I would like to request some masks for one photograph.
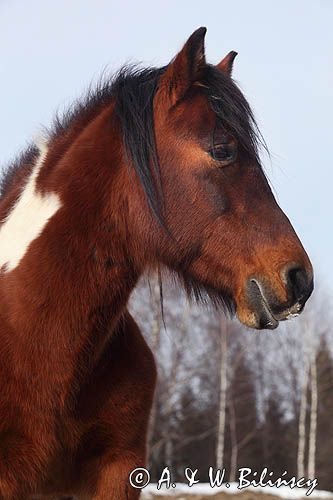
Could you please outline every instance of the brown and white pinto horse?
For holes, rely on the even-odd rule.
[[[204,294],[235,312],[242,323],[254,328],[275,328],[279,321],[300,313],[313,288],[311,264],[290,223],[275,201],[259,162],[258,149],[259,134],[248,104],[230,76],[235,53],[231,52],[217,66],[207,65],[204,54],[205,28],[199,28],[188,40],[181,51],[168,66],[158,69],[123,69],[112,81],[102,85],[59,122],[43,144],[31,147],[8,171],[3,180],[0,208],[0,382],[0,499],[57,498],[135,500],[140,493],[128,484],[129,471],[145,464],[145,438],[155,382],[155,367],[153,357],[127,307],[129,295],[145,270],[163,266],[178,274],[188,291],[198,297]]]

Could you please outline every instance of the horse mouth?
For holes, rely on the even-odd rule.
[[[255,313],[257,319],[257,323],[256,328],[261,329],[274,329],[279,325],[279,320],[275,317],[262,288],[258,281],[254,279],[251,279],[248,284],[247,289],[247,295],[251,308]]]
[[[260,329],[276,329],[280,321],[284,321],[298,316],[302,311],[304,307],[304,302],[303,304],[298,301],[290,306],[286,306],[286,304],[281,305],[277,305],[275,300],[269,299],[270,294],[268,294],[258,280],[253,278],[249,280],[247,288],[247,295],[250,307],[255,313],[257,321],[255,328]]]

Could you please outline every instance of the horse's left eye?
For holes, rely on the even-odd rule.
[[[221,144],[219,145],[215,145],[211,150],[210,148],[209,153],[212,157],[214,159],[221,162],[226,163],[230,163],[234,161],[236,159],[237,153],[235,146],[230,144]]]

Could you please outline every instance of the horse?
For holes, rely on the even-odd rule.
[[[8,500],[50,498],[137,500],[141,492],[129,483],[129,472],[145,464],[147,426],[157,377],[154,358],[126,304],[142,273],[166,269],[175,275],[191,297],[211,301],[252,329],[274,329],[281,321],[300,314],[313,289],[313,270],[309,259],[290,222],[274,198],[259,157],[264,143],[250,107],[231,75],[236,52],[230,52],[215,66],[205,61],[205,27],[195,31],[170,63],[160,68],[123,67],[115,76],[103,80],[55,123],[42,140],[33,144],[9,167],[2,180],[0,210],[0,383],[0,498]]]

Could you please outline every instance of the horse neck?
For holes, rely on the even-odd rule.
[[[137,281],[142,270],[131,251],[129,225],[124,222],[126,215],[124,208],[126,200],[119,189],[125,169],[120,163],[121,137],[118,129],[110,130],[110,109],[105,109],[78,134],[68,133],[51,141],[44,152],[35,186],[42,208],[46,206],[44,202],[55,196],[59,201],[59,206],[36,239],[31,242],[18,265],[3,276],[2,296],[0,311],[15,331],[15,344],[27,348],[30,356],[32,350],[38,351],[39,357],[45,355],[61,358],[64,365],[89,346],[97,352],[114,327],[125,308],[129,296]]]
[[[119,300],[119,291],[128,296],[141,271],[132,247],[129,245],[131,226],[128,213],[127,170],[122,161],[122,141],[121,134],[117,121],[113,119],[113,106],[109,106],[96,116],[71,143],[63,157],[52,171],[52,165],[47,178],[47,161],[44,167],[45,179],[44,187],[42,175],[40,179],[40,189],[52,188],[52,184],[58,185],[61,193],[63,215],[59,214],[58,221],[61,237],[66,232],[67,244],[72,253],[67,252],[67,257],[72,265],[72,270],[79,275],[84,276],[84,280],[98,285],[101,290],[106,289]],[[64,263],[64,272],[68,273],[66,263]],[[57,156],[56,145],[52,155]]]

